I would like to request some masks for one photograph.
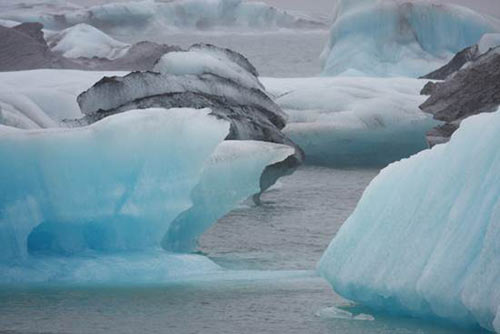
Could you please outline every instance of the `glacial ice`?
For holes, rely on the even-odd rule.
[[[124,75],[126,72],[102,72],[67,70],[45,70],[39,70],[8,72],[0,72],[0,124],[27,129],[58,127],[63,120],[84,117],[76,101],[78,95],[104,76],[109,75]]]
[[[425,133],[439,123],[421,111],[418,107],[427,98],[418,94],[426,81],[408,78],[321,77],[317,78],[275,79],[269,77],[261,79],[267,90],[276,97],[276,101],[288,116],[288,122],[283,132],[305,151],[306,163],[340,167],[353,166],[383,166],[427,148]]]
[[[171,224],[162,244],[165,249],[179,252],[188,252],[194,250],[196,246],[197,238],[215,222],[241,202],[253,195],[260,192],[260,177],[266,167],[273,164],[278,163],[293,155],[295,151],[293,147],[285,145],[255,141],[237,141],[231,140],[222,142],[207,162],[202,174],[201,179],[193,191],[191,196],[193,204],[191,208],[179,215]]]
[[[478,326],[500,332],[500,180],[500,151],[497,146],[500,141],[500,110],[494,113],[484,113],[466,119],[447,144],[437,145],[414,156],[385,168],[370,184],[354,212],[343,225],[319,263],[318,270],[331,284],[335,291],[347,298],[374,308],[421,317],[428,317],[451,321],[463,326]]]
[[[276,119],[281,119],[279,123],[284,123],[284,116],[279,107],[260,90],[249,89],[235,84],[228,79],[208,73],[200,75],[184,75],[180,76],[150,72],[134,72],[121,77],[116,76],[103,78],[90,89],[79,95],[78,102],[83,113],[88,115],[120,108],[130,102],[163,94],[191,93],[222,97],[228,100],[226,104],[232,104],[256,106],[261,109],[269,111],[274,114]]]
[[[61,54],[67,58],[77,58],[81,57],[90,58],[96,57],[109,59],[111,60],[122,57],[130,48],[130,44],[124,43],[114,39],[92,26],[81,23],[63,30],[59,32],[45,33],[45,37],[51,50]]]
[[[327,76],[344,75],[393,76],[420,77],[445,64],[457,52],[477,42],[484,33],[500,31],[500,24],[498,20],[477,13],[467,8],[449,4],[436,4],[430,1],[364,0],[339,0],[336,6],[329,41],[322,54],[322,59],[324,64],[322,74]]]
[[[28,254],[49,253],[61,255],[69,255],[89,250],[109,252],[141,250],[159,248],[161,239],[173,219],[191,206],[190,192],[199,181],[204,163],[227,135],[230,124],[208,115],[211,110],[177,109],[151,109],[125,113],[107,118],[88,127],[71,129],[22,130],[1,126],[0,131],[0,156],[4,157],[0,169],[0,262],[18,261],[27,258]]]
[[[202,256],[172,254],[164,250],[192,251],[199,235],[240,202],[259,192],[264,171],[295,154],[295,149],[289,146],[257,141],[224,141],[229,132],[229,123],[214,116],[210,109],[183,109],[150,109],[134,110],[113,115],[86,127],[26,130],[0,125],[0,156],[6,158],[0,167],[0,283],[64,282],[69,283],[142,283],[189,279],[220,271],[218,266]]]
[[[153,69],[153,71],[165,74],[180,75],[200,75],[206,73],[211,73],[234,81],[243,86],[255,89],[264,90],[258,79],[254,74],[249,72],[238,64],[223,56],[215,54],[211,52],[207,53],[202,49],[198,51],[178,52],[171,52],[164,55],[158,62]]]
[[[479,55],[481,55],[498,46],[500,46],[500,33],[490,33],[483,35],[479,42],[478,43],[478,49]]]
[[[0,262],[0,284],[13,286],[22,285],[75,285],[124,284],[155,284],[169,282],[194,280],[220,273],[222,269],[205,256],[190,254],[172,254],[160,249],[153,249],[140,252],[121,252],[111,253],[90,251],[72,256],[52,256],[41,254],[29,257],[20,262]]]
[[[303,15],[297,16],[270,6],[262,2],[235,0],[184,0],[166,1],[143,0],[100,4],[86,8],[66,8],[55,11],[48,6],[42,11],[34,12],[12,11],[0,14],[0,18],[25,22],[41,22],[48,29],[59,30],[80,23],[86,23],[104,30],[115,35],[125,35],[160,33],[182,29],[207,30],[226,28],[237,29],[241,28],[246,29],[311,28],[325,28],[324,22]]]

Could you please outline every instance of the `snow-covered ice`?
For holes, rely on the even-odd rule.
[[[417,77],[428,73],[440,67],[449,61],[455,53],[478,42],[483,34],[500,31],[500,24],[498,20],[475,12],[467,8],[449,4],[436,4],[431,1],[367,0],[338,0],[334,13],[334,20],[329,41],[322,55],[324,65],[322,75],[339,75],[404,76]]]
[[[380,166],[411,155],[427,147],[425,136],[426,132],[438,123],[418,108],[427,98],[419,94],[421,88],[428,81],[408,78],[330,77],[311,78],[280,79],[266,78],[261,79],[267,90],[276,97],[276,101],[288,116],[288,123],[283,131],[306,152],[306,163],[334,166]]]
[[[181,52],[171,52],[164,55],[155,66],[153,70],[160,73],[176,75],[200,75],[206,73],[210,73],[232,80],[245,87],[263,90],[263,87],[256,76],[248,71],[237,63],[232,61],[222,55],[218,55],[212,52],[205,52],[201,49],[195,51]]]
[[[27,129],[56,127],[60,126],[60,122],[66,119],[74,119],[83,117],[77,102],[78,95],[106,75],[123,75],[127,72],[102,72],[67,70],[45,70],[38,70],[7,72],[0,72],[0,124]]]
[[[121,42],[112,38],[95,27],[82,23],[68,28],[58,32],[45,32],[45,37],[49,46],[53,51],[61,54],[67,58],[77,58],[81,57],[90,58],[96,57],[109,59],[111,60],[122,57],[130,48],[130,44]]]
[[[500,110],[494,113],[484,113],[466,119],[452,137],[449,143],[436,146],[386,168],[376,177],[365,191],[355,211],[343,225],[319,263],[319,271],[331,284],[335,291],[349,299],[376,308],[423,317],[444,319],[465,326],[479,325],[489,330],[500,332],[500,176],[500,152],[497,147],[500,140]]]

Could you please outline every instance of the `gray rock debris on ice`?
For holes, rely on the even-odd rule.
[[[448,141],[452,134],[459,126],[461,121],[466,118],[473,115],[485,112],[494,112],[500,104],[500,45],[477,57],[448,78],[442,82],[429,82],[422,91],[422,94],[431,96],[419,107],[425,112],[434,115],[434,118],[445,122],[446,123],[431,130],[427,135],[427,139],[430,146]]]
[[[267,167],[260,180],[261,191],[267,190],[278,178],[291,173],[303,162],[304,152],[280,131],[286,126],[286,116],[280,108],[267,94],[263,89],[245,86],[238,82],[206,70],[199,74],[176,75],[154,72],[134,72],[122,77],[105,77],[79,96],[77,100],[81,110],[86,116],[79,120],[69,120],[68,124],[74,126],[90,124],[110,115],[134,109],[141,109],[153,107],[170,108],[188,107],[193,108],[211,108],[213,116],[230,121],[231,126],[227,140],[256,140],[289,145],[295,148],[295,154],[284,161]],[[190,49],[211,54],[219,54],[220,58],[237,64],[245,70],[245,75],[252,74],[258,82],[256,69],[241,55],[233,51],[209,45],[199,44]],[[260,193],[253,198],[258,203]]]
[[[111,60],[104,58],[92,57],[94,58],[66,58],[50,49],[44,37],[43,30],[43,25],[39,23],[23,23],[19,25],[11,28],[0,26],[0,71],[11,71],[47,68],[56,69],[72,69],[89,70],[112,71],[124,70],[135,71],[143,71],[152,69],[156,62],[166,53],[180,50],[179,47],[162,44],[146,41],[135,43],[129,49],[122,57]]]

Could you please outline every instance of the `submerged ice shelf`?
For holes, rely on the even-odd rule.
[[[342,296],[375,308],[418,316],[448,320],[464,326],[479,326],[500,332],[500,221],[500,153],[498,149],[500,118],[500,110],[491,114],[482,114],[466,119],[447,144],[437,145],[410,158],[391,165],[382,171],[369,185],[355,211],[344,224],[319,262],[319,271]]]

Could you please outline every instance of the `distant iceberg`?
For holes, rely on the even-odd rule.
[[[440,123],[421,111],[418,106],[427,98],[418,94],[426,81],[409,78],[329,77],[316,78],[261,78],[262,82],[284,112],[288,114],[288,123],[282,131],[304,150],[308,164],[342,167],[367,166],[384,166],[392,162],[409,156],[427,148],[426,132]]]
[[[81,23],[85,23],[101,29],[108,33],[123,35],[134,35],[138,33],[144,36],[150,33],[162,33],[179,30],[218,30],[227,28],[236,29],[256,29],[263,30],[286,28],[326,28],[325,20],[297,14],[278,9],[263,2],[236,0],[183,0],[165,1],[143,0],[141,1],[113,2],[101,4],[86,8],[66,8],[58,10],[52,9],[48,6],[37,12],[21,11],[7,12],[0,15],[0,19],[24,22],[41,22],[47,29],[60,30]]]
[[[112,60],[124,56],[130,48],[130,44],[124,43],[114,39],[92,26],[82,23],[56,33],[45,32],[45,37],[51,50],[58,53],[67,58],[78,58],[83,57],[88,58],[97,57]]]
[[[391,165],[382,171],[369,185],[355,211],[343,225],[319,263],[319,271],[331,284],[335,291],[347,298],[371,307],[397,313],[447,320],[463,326],[480,326],[500,333],[500,151],[497,147],[500,142],[500,110],[494,113],[473,116],[465,120],[447,144],[437,145],[410,158]]]
[[[419,77],[440,67],[449,61],[455,53],[477,42],[484,33],[500,31],[500,22],[496,19],[485,16],[463,7],[449,4],[436,4],[431,1],[397,0],[339,0],[335,8],[334,19],[329,41],[322,54],[322,59],[324,64],[322,74],[326,76],[341,75],[400,76]]]

